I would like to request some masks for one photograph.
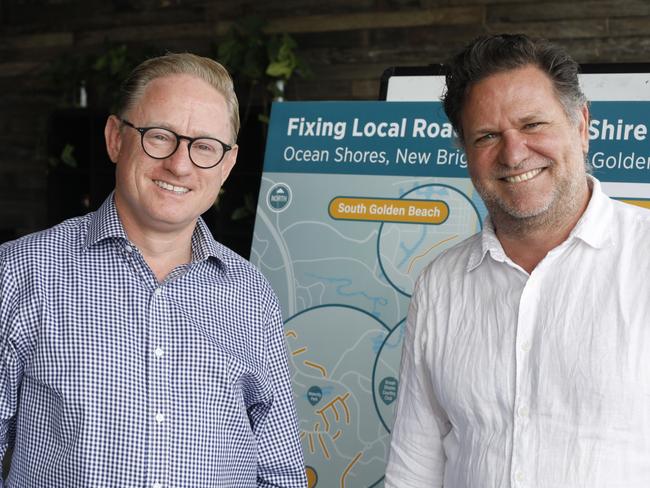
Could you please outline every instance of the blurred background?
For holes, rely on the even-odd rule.
[[[102,128],[115,100],[116,89],[128,72],[144,58],[169,52],[189,51],[215,58],[227,66],[233,75],[240,102],[242,125],[239,160],[216,205],[204,216],[216,238],[248,258],[250,248],[270,105],[273,100],[372,100],[378,97],[382,72],[391,66],[423,66],[440,63],[474,37],[486,33],[521,32],[558,41],[581,63],[630,63],[650,61],[650,0],[251,0],[229,1],[189,0],[0,0],[0,243],[98,208],[114,185],[113,167],[105,153]]]

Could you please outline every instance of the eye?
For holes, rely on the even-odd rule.
[[[213,153],[216,151],[216,147],[212,144],[209,142],[201,140],[198,140],[194,142],[193,147],[196,150],[205,153]]]
[[[476,146],[483,146],[488,144],[497,138],[497,134],[495,133],[487,133],[475,139],[474,144]]]
[[[173,134],[161,129],[153,129],[155,130],[150,130],[146,132],[145,136],[148,142],[155,144],[167,144],[174,139]]]
[[[525,124],[523,127],[524,130],[534,130],[541,127],[543,124],[544,126],[544,122],[532,122]]]

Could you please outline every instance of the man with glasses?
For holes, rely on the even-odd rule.
[[[4,486],[25,488],[60,487],[306,487],[306,480],[289,377],[281,316],[277,300],[268,283],[249,263],[214,240],[200,216],[213,204],[237,157],[238,104],[229,75],[219,62],[189,54],[171,54],[143,62],[124,83],[120,108],[106,123],[105,135],[108,154],[116,166],[116,190],[97,211],[2,246],[0,252],[0,449],[14,448],[10,470]]]

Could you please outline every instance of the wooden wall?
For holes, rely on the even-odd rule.
[[[522,32],[556,40],[564,44],[580,63],[650,62],[650,0],[262,0],[219,1],[199,0],[85,0],[0,0],[0,236],[21,235],[44,227],[46,222],[48,158],[46,149],[48,126],[52,112],[60,103],[60,90],[47,74],[51,63],[65,54],[91,52],[107,41],[135,46],[147,44],[174,51],[187,50],[209,55],[234,21],[254,14],[266,18],[268,32],[288,32],[298,41],[299,52],[313,70],[312,79],[292,81],[288,89],[289,99],[377,99],[380,76],[386,67],[439,63],[475,36],[483,33]]]

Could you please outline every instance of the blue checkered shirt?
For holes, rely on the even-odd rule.
[[[0,445],[3,456],[9,445],[14,448],[10,472],[3,486],[24,488],[73,487],[189,487],[306,487],[306,480],[289,377],[281,316],[275,295],[265,279],[252,265],[214,240],[203,220],[199,220],[192,238],[192,262],[175,269],[159,284],[137,248],[130,243],[121,225],[111,196],[99,210],[0,247]]]

